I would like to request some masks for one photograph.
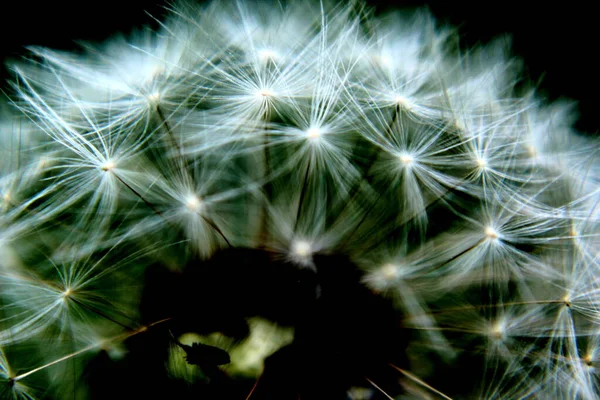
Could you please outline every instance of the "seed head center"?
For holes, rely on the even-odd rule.
[[[296,256],[303,258],[311,257],[312,253],[312,247],[310,243],[306,241],[302,240],[301,240],[294,242],[292,246],[292,253]]]
[[[308,139],[314,140],[320,138],[322,135],[322,131],[318,128],[311,128],[307,130],[306,135]]]
[[[101,169],[106,172],[110,171],[116,168],[116,164],[115,162],[111,160],[107,160],[104,164],[101,165]]]
[[[204,206],[202,199],[196,196],[192,195],[191,195],[186,198],[185,205],[189,210],[196,213],[201,212]]]
[[[485,235],[490,239],[497,239],[499,238],[499,234],[493,227],[489,226],[485,228]]]
[[[409,154],[402,154],[398,157],[402,164],[403,164],[407,166],[412,164],[414,161],[414,156],[413,156]]]

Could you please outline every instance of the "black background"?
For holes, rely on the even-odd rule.
[[[599,64],[594,58],[598,55],[598,14],[592,10],[593,2],[556,2],[556,6],[546,2],[535,5],[525,1],[479,2],[433,1],[427,2],[415,0],[386,2],[378,0],[368,0],[367,3],[383,13],[386,9],[428,6],[438,20],[457,26],[465,44],[470,45],[488,41],[495,36],[505,33],[512,35],[514,53],[524,59],[527,66],[527,78],[539,83],[540,92],[552,100],[563,97],[578,100],[580,108],[580,120],[577,126],[580,130],[590,133],[597,133],[600,120],[596,109],[598,104],[597,98],[600,87],[598,78]],[[57,48],[74,48],[74,40],[102,41],[116,32],[128,32],[134,27],[157,24],[147,13],[159,17],[165,13],[163,6],[168,3],[163,0],[104,0],[100,2],[72,1],[74,0],[44,2],[10,1],[0,7],[0,35],[2,47],[0,58],[17,57],[22,54],[24,45],[42,45]],[[1,76],[8,75],[4,69]]]

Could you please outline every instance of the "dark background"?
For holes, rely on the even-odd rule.
[[[559,2],[555,5],[534,6],[525,1],[481,2],[432,1],[428,2],[415,0],[395,1],[367,0],[368,4],[376,6],[378,11],[396,8],[428,6],[438,20],[457,26],[465,44],[470,45],[485,42],[498,35],[508,33],[512,35],[514,53],[524,59],[527,66],[527,77],[534,82],[540,82],[539,87],[542,93],[552,100],[563,97],[578,100],[580,108],[580,120],[577,126],[580,130],[590,133],[597,133],[600,121],[597,109],[597,95],[599,91],[598,64],[594,57],[598,55],[598,14],[592,11],[593,2]],[[128,32],[133,27],[157,24],[146,12],[158,17],[164,14],[163,6],[168,2],[159,0],[104,0],[100,2],[72,1],[12,1],[0,7],[0,59],[22,55],[24,45],[41,45],[64,49],[74,48],[74,40],[103,41],[115,32]],[[4,79],[8,75],[3,69],[0,73]]]

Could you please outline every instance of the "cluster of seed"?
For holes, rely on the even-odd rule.
[[[315,269],[315,254],[345,254],[364,271],[364,285],[393,301],[406,317],[401,322],[412,338],[405,348],[410,362],[399,376],[399,391],[411,399],[434,393],[469,398],[596,399],[599,395],[600,294],[599,231],[600,168],[598,142],[572,131],[572,109],[568,103],[548,104],[517,83],[521,64],[507,55],[504,41],[463,52],[452,31],[438,27],[426,12],[373,18],[362,6],[299,1],[286,4],[215,2],[203,8],[181,3],[160,27],[75,54],[33,47],[29,59],[14,64],[10,98],[0,116],[0,395],[15,399],[62,398],[73,392],[86,396],[75,384],[89,359],[102,349],[117,359],[124,356],[123,340],[152,328],[140,323],[138,307],[146,267],[158,261],[176,271],[192,259],[208,259],[221,248],[261,248],[300,268]],[[444,370],[470,365],[473,373],[459,381],[444,381]]]

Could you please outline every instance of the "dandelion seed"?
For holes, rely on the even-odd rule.
[[[61,295],[64,300],[66,300],[71,296],[72,292],[71,288],[66,288],[62,293]]]
[[[310,128],[306,133],[307,138],[310,140],[315,140],[319,139],[322,135],[323,134],[320,128]]]
[[[389,281],[392,281],[396,279],[400,276],[398,269],[398,267],[392,264],[387,264],[382,267],[381,266],[381,271],[384,278]]]
[[[107,160],[106,162],[101,165],[100,169],[101,169],[106,172],[108,172],[114,170],[116,167],[116,163],[112,160]]]
[[[293,242],[292,247],[292,253],[293,257],[296,257],[301,260],[305,260],[309,259],[312,255],[312,248],[311,243],[303,240],[298,240]]]
[[[272,90],[268,88],[262,88],[258,90],[257,95],[260,99],[261,97],[266,98],[275,97],[276,95],[276,93]],[[264,100],[267,101],[269,100]]]
[[[415,160],[413,156],[409,154],[402,154],[398,157],[402,164],[403,164],[408,167],[409,166],[414,162],[415,162]]]
[[[498,321],[492,325],[490,333],[492,337],[496,340],[502,341],[505,337],[505,333],[504,322],[502,321]]]
[[[397,104],[401,107],[406,109],[410,111],[411,107],[411,103],[410,100],[403,96],[399,95],[397,95],[394,99]]]
[[[498,232],[493,228],[493,227],[489,226],[485,228],[485,234],[490,240],[494,240],[499,238],[500,236]]]
[[[153,104],[158,105],[161,97],[160,94],[160,92],[155,92],[149,95],[148,94],[148,99],[151,104]]]
[[[480,169],[486,169],[487,165],[487,161],[486,160],[482,158],[478,158],[476,161],[477,164]]]
[[[276,61],[280,58],[278,54],[273,50],[267,49],[263,49],[258,51],[258,56],[261,61],[261,62],[265,63],[269,61]]]
[[[185,206],[191,211],[195,213],[201,213],[204,207],[202,200],[195,196],[191,195],[186,198]]]

